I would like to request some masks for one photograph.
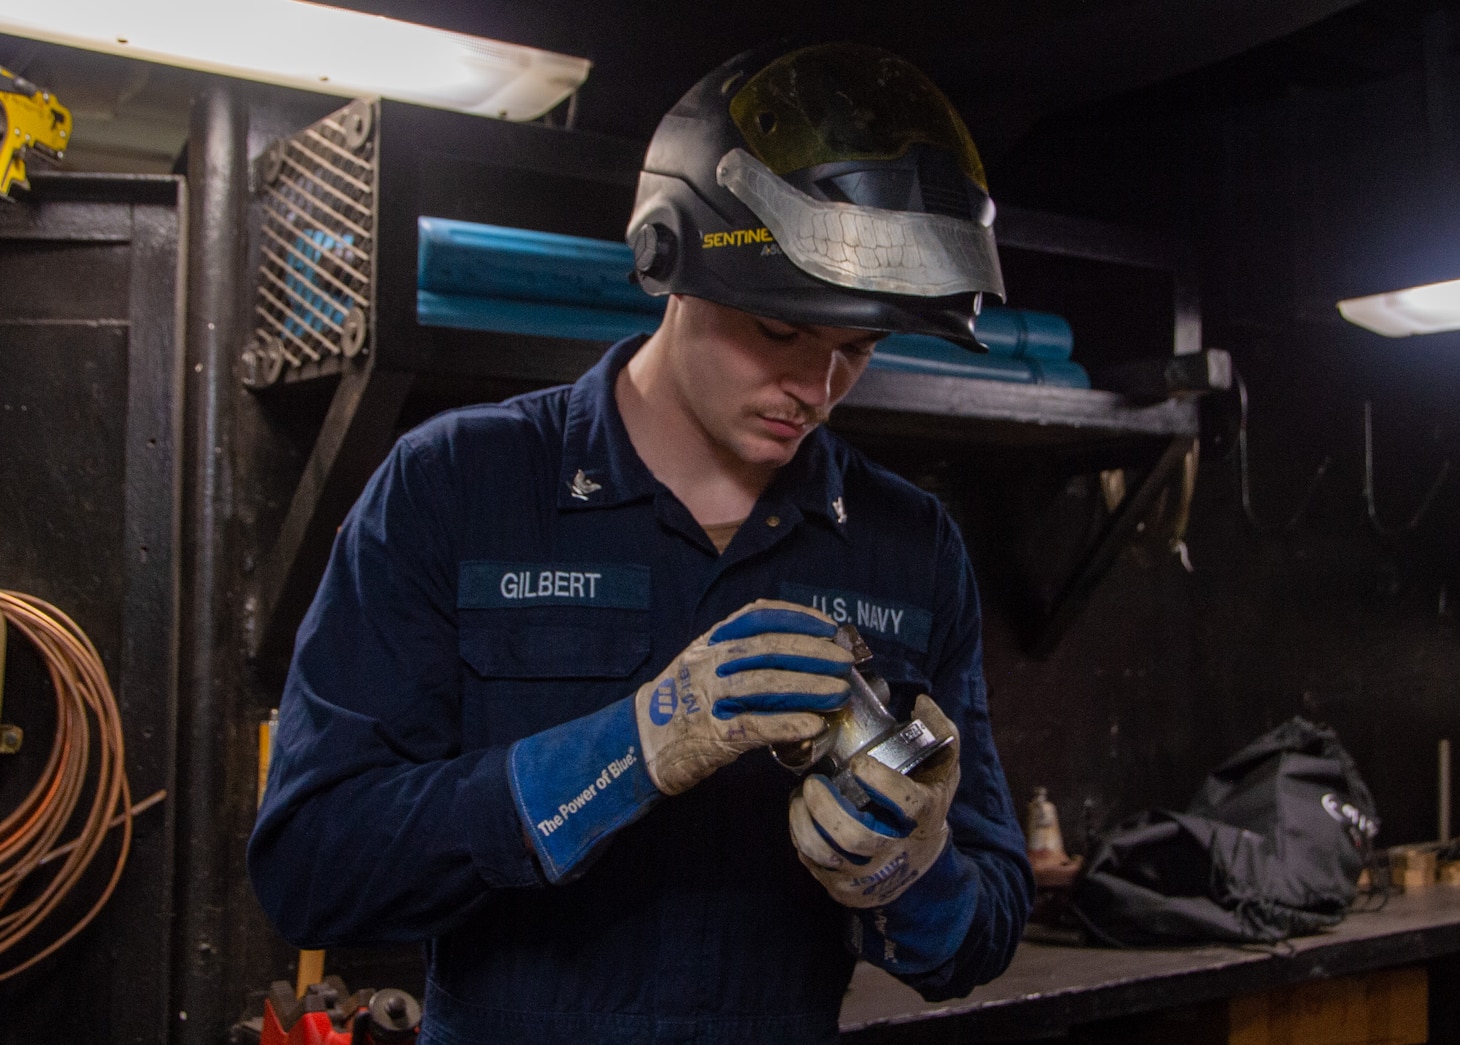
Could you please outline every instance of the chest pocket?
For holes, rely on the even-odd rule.
[[[460,655],[474,673],[484,679],[550,680],[555,679],[623,679],[633,674],[648,658],[652,645],[648,632],[625,631],[590,622],[578,623],[543,623],[463,629],[460,635]]]
[[[462,620],[458,646],[462,663],[462,736],[467,749],[505,744],[597,710],[632,693],[652,652],[652,637],[640,613],[584,610],[566,607],[511,614],[481,613],[488,620]],[[463,617],[479,616],[467,610]]]

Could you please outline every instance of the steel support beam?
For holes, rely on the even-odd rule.
[[[239,671],[238,645],[229,587],[236,574],[233,544],[233,404],[239,386],[233,369],[242,335],[241,288],[246,288],[246,112],[229,84],[221,82],[207,86],[195,100],[188,144],[189,197],[183,498],[182,588],[177,819],[178,867],[173,967],[172,1040],[182,1045],[216,1043],[230,1016],[223,1008],[233,998],[223,983],[226,885],[238,871],[230,865],[228,743],[236,727],[233,711]]]

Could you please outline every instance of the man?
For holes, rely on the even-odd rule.
[[[957,530],[937,501],[860,456],[821,427],[890,329],[944,334],[970,343],[980,293],[1002,293],[981,166],[961,119],[915,68],[877,49],[838,45],[741,56],[707,76],[663,120],[649,148],[629,234],[642,286],[669,299],[657,332],[618,344],[577,384],[443,415],[403,437],[350,514],[300,635],[282,706],[269,786],[248,856],[257,893],[281,931],[303,946],[426,940],[429,967],[423,1042],[834,1042],[840,1003],[857,956],[882,966],[933,999],[960,996],[1005,968],[1023,927],[1033,886],[988,723],[975,582]],[[852,658],[833,636],[840,620],[859,624],[900,719],[914,713],[949,747],[906,777],[861,754],[851,770],[871,799],[860,808],[823,775],[798,779],[766,750],[813,740],[847,696]]]

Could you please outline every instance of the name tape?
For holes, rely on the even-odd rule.
[[[539,605],[564,605],[646,610],[651,607],[650,569],[638,564],[535,564],[472,560],[459,564],[457,607],[464,609],[497,609]]]
[[[870,632],[921,652],[927,652],[932,628],[932,614],[921,608],[857,593],[782,582],[779,592],[784,599],[817,609],[839,624],[852,623],[862,632]]]

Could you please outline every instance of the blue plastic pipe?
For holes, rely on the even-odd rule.
[[[587,340],[614,341],[640,333],[652,333],[660,321],[657,314],[640,311],[616,310],[503,298],[476,297],[419,290],[417,297],[418,322],[424,325]],[[657,313],[663,310],[663,299],[649,299],[657,302]],[[641,297],[649,297],[636,289]]]
[[[603,341],[654,330],[666,299],[648,295],[629,279],[633,253],[625,244],[551,233],[427,217],[419,218],[418,321],[426,325]],[[1035,311],[990,307],[980,315],[976,330],[990,353],[974,353],[941,338],[918,335],[893,335],[880,343],[872,364],[879,369],[1089,388],[1085,369],[1070,361],[1074,335],[1063,317]]]
[[[655,300],[628,279],[633,268],[632,251],[626,244],[536,231],[426,217],[418,218],[418,289],[439,294],[511,299],[658,314],[663,311],[663,302]]]
[[[877,344],[872,364],[877,369],[993,380],[1015,381],[1075,388],[1090,388],[1089,375],[1081,365],[1067,359],[977,353],[939,337],[910,334],[892,334]],[[984,318],[990,310],[979,318],[978,330],[981,337],[984,332]]]

